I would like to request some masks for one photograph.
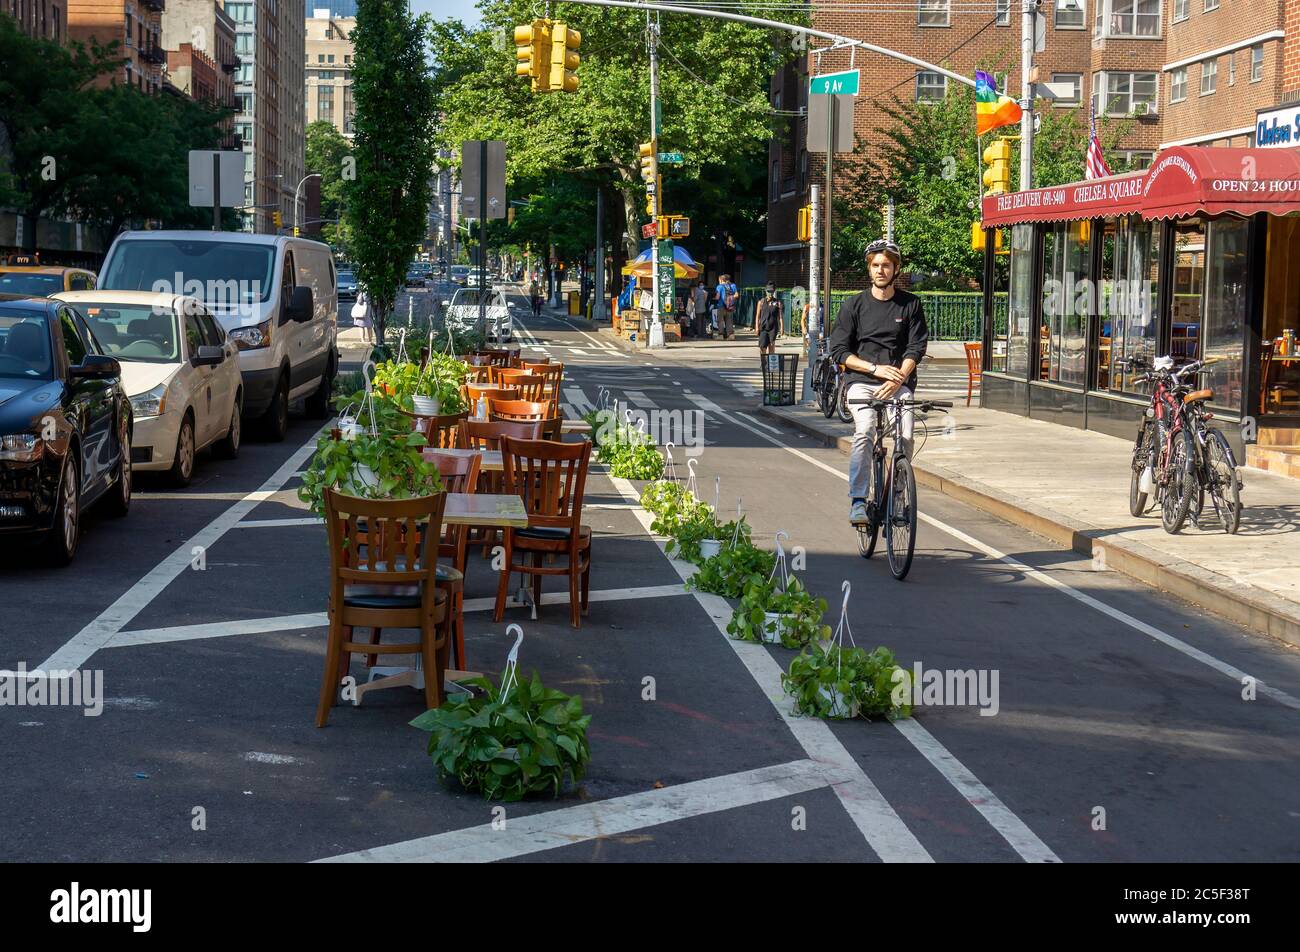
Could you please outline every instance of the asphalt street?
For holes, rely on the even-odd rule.
[[[322,670],[328,559],[324,534],[294,494],[320,424],[296,417],[284,444],[247,442],[238,461],[201,459],[185,491],[143,479],[126,520],[87,518],[82,548],[72,568],[54,572],[12,556],[0,568],[6,598],[0,668],[73,667],[103,671],[104,713],[92,718],[71,707],[0,707],[0,743],[8,766],[0,790],[0,832],[11,860],[314,860],[334,858],[712,862],[716,860],[1106,862],[1297,861],[1300,851],[1300,659],[1294,650],[1212,617],[977,511],[922,489],[917,558],[905,583],[893,580],[881,555],[862,560],[848,522],[844,456],[758,417],[743,361],[712,361],[706,350],[633,354],[563,319],[528,317],[519,335],[528,352],[564,361],[570,413],[593,405],[603,389],[636,411],[703,412],[702,444],[673,450],[679,474],[693,452],[702,496],[734,511],[739,499],[760,543],[784,529],[806,555],[805,585],[832,605],[826,620],[837,624],[843,582],[851,583],[847,615],[857,645],[890,647],[904,666],[997,673],[996,714],[974,705],[922,707],[910,722],[821,722],[790,716],[778,680],[793,652],[729,641],[722,600],[687,592],[635,501],[639,486],[593,472],[585,504],[594,536],[591,614],[573,631],[561,600],[506,612],[525,632],[520,668],[582,698],[591,719],[592,766],[578,790],[559,800],[507,805],[503,830],[491,803],[438,783],[411,718],[421,711],[421,694],[398,688],[335,709],[325,730],[312,725]],[[512,642],[481,601],[495,594],[495,574],[475,552],[466,577],[468,663],[495,674]],[[1244,700],[1242,678],[1254,679],[1254,700]]]

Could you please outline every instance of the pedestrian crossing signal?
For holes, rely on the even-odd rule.
[[[811,205],[801,207],[798,211],[798,229],[797,240],[801,242],[810,242],[812,237]]]

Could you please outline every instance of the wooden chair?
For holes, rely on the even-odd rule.
[[[475,356],[485,357],[493,368],[508,367],[512,366],[512,357],[513,351],[502,349],[483,349],[473,352]]]
[[[966,401],[966,405],[970,406],[973,388],[981,383],[982,367],[982,343],[965,342],[964,346],[968,372],[968,389]]]
[[[490,385],[492,367],[485,363],[481,365],[467,364],[466,384]]]
[[[466,447],[462,430],[463,425],[469,416],[469,410],[459,412],[459,413],[417,418],[420,424],[418,428],[423,432],[430,447],[441,449],[462,448]]]
[[[463,428],[468,448],[501,451],[501,438],[505,436],[521,440],[536,440],[542,438],[543,422],[530,422],[486,421],[468,420]],[[496,527],[485,526],[477,529],[474,535],[475,544],[482,543],[482,557],[488,557],[492,546],[500,539],[502,530]],[[504,478],[501,472],[482,472],[479,477],[479,492],[504,495]]]
[[[559,362],[535,363],[524,361],[522,367],[530,373],[544,377],[546,382],[546,396],[558,400],[563,381],[564,364]]]
[[[427,708],[441,705],[447,646],[446,630],[438,631],[447,616],[449,598],[436,581],[437,556],[424,545],[425,538],[440,538],[446,493],[401,500],[370,500],[347,496],[327,487],[325,494],[327,531],[330,545],[331,569],[328,640],[316,725],[324,728],[352,653],[422,655]],[[354,627],[419,629],[418,642],[368,645],[351,640]]]
[[[450,566],[439,564],[437,568],[437,584],[446,590],[451,600],[451,632],[453,636],[457,669],[468,670],[464,641],[463,594],[469,536],[469,526],[444,526],[438,549],[439,559],[448,559]],[[480,480],[481,456],[455,456],[436,453],[428,454],[436,464],[446,493],[472,493],[476,491]]]
[[[489,386],[467,383],[465,387],[466,396],[471,408],[471,414],[476,413],[479,400],[483,399],[487,401],[489,407],[492,400],[513,400],[518,399],[518,392],[517,388]]]
[[[542,439],[559,441],[563,420],[559,415],[555,401],[497,400],[489,400],[489,420],[539,422],[543,423]]]
[[[530,374],[523,370],[505,369],[498,371],[498,385],[502,387],[513,387],[518,389],[519,394],[518,399],[527,401],[540,402],[548,399],[546,377],[539,375]]]
[[[499,623],[503,618],[510,576],[515,572],[533,575],[533,604],[540,606],[542,575],[568,575],[571,627],[580,628],[580,616],[588,611],[591,550],[591,530],[581,523],[581,508],[591,449],[591,442],[563,443],[545,440],[516,440],[506,436],[502,438],[505,492],[520,495],[529,514],[529,525],[522,529],[507,528],[505,535],[505,565],[500,575],[494,618]],[[565,565],[542,565],[545,555],[567,556]],[[532,555],[532,564],[514,562],[515,552]]]

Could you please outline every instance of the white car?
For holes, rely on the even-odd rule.
[[[500,341],[509,341],[513,339],[513,320],[511,312],[515,305],[501,291],[488,288],[482,295],[485,305],[486,331],[488,338]],[[441,302],[446,314],[446,326],[451,329],[463,331],[476,329],[479,317],[480,291],[472,287],[457,290],[450,301]]]
[[[54,297],[71,305],[82,315],[104,352],[120,361],[123,387],[130,400],[133,414],[132,465],[133,471],[168,471],[176,485],[187,485],[192,477],[196,453],[210,445],[223,458],[237,457],[240,445],[243,389],[238,350],[203,304],[194,298],[166,293],[98,290],[60,293]]]

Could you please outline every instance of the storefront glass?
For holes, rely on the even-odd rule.
[[[1169,352],[1179,363],[1199,357],[1205,268],[1205,223],[1197,218],[1176,223],[1174,230],[1174,270],[1171,342]]]
[[[1248,247],[1248,220],[1234,216],[1225,216],[1210,223],[1208,269],[1205,287],[1204,331],[1202,358],[1208,360],[1206,385],[1214,389],[1213,405],[1234,410],[1242,410],[1243,349],[1247,319]]]
[[[1030,222],[1013,226],[1010,230],[1009,322],[1006,346],[1006,373],[1023,380],[1027,378],[1029,369],[1029,347],[1034,298],[1034,261],[1032,253],[1035,226]]]
[[[1245,412],[1267,414],[1300,415],[1300,346],[1296,343],[1300,334],[1300,216],[1270,216],[1268,220],[1267,271],[1260,355],[1260,391]]]
[[[1040,331],[1040,364],[1038,378],[1065,385],[1082,387],[1085,383],[1086,357],[1085,332],[1090,302],[1091,264],[1089,249],[1091,222],[1084,220],[1045,226],[1043,257],[1043,319]]]
[[[1157,354],[1157,305],[1160,227],[1158,223],[1146,222],[1136,216],[1106,221],[1103,239],[1099,300],[1098,359],[1094,387],[1147,395],[1151,386],[1134,381],[1144,367],[1150,367]],[[1139,370],[1127,369],[1122,361],[1134,360]]]

